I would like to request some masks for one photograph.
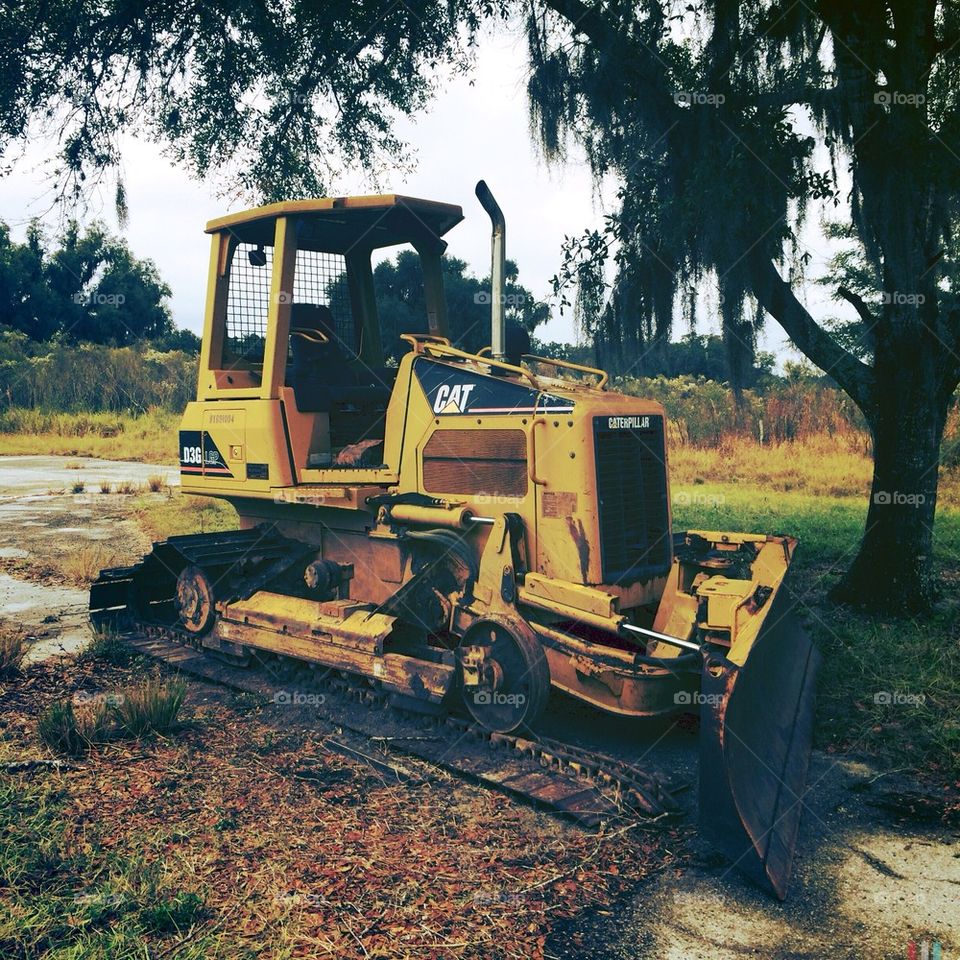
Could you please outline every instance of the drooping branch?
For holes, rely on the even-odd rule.
[[[605,56],[609,64],[614,65],[611,74],[626,74],[638,85],[648,108],[655,111],[660,121],[661,131],[666,129],[676,116],[678,108],[666,83],[662,60],[657,51],[635,37],[629,38],[600,13],[599,9],[577,0],[545,0],[547,6],[567,21],[573,31],[584,34]]]
[[[782,326],[796,347],[836,381],[851,397],[870,421],[875,407],[875,380],[872,368],[841,347],[833,337],[817,323],[796,297],[789,284],[782,278],[772,262],[760,252],[748,257],[747,269],[750,275],[752,290],[761,306]]]

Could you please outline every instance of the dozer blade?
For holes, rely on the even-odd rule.
[[[821,656],[800,623],[796,602],[786,585],[780,586],[749,654],[741,667],[714,652],[705,657],[702,680],[700,751],[700,829],[741,871],[782,900],[786,897],[798,832],[811,747],[816,674]]]

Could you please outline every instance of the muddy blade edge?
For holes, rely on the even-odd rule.
[[[754,646],[742,667],[714,654],[705,659],[702,680],[700,766],[700,831],[743,873],[782,900],[786,897],[800,822],[812,741],[816,675],[821,655],[801,625],[795,599],[785,584],[777,593]]]

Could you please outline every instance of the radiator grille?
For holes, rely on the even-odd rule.
[[[496,497],[523,497],[527,491],[526,437],[522,430],[500,429],[496,430],[441,430],[434,433],[423,449],[423,484],[425,492]]]
[[[608,584],[631,583],[666,574],[672,561],[662,416],[640,417],[649,425],[635,429],[610,429],[608,417],[595,417],[594,428],[601,555],[603,582]]]

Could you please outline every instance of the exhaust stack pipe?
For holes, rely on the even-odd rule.
[[[491,220],[492,226],[491,302],[491,353],[495,359],[504,360],[506,356],[505,343],[504,300],[505,266],[505,217],[485,181],[480,180],[475,187],[476,196]]]

